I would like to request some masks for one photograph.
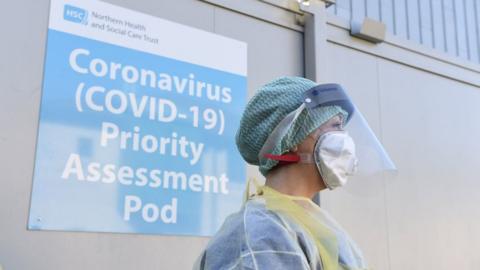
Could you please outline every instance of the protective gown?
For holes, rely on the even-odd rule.
[[[212,238],[207,247],[195,264],[194,270],[247,269],[257,270],[286,269],[301,270],[305,269],[324,270],[361,270],[368,269],[361,253],[355,244],[347,234],[333,219],[327,212],[307,198],[291,196],[280,193],[266,186],[258,187],[256,194],[247,200],[240,211],[228,217],[217,234]]]

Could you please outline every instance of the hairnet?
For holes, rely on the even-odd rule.
[[[299,107],[303,102],[303,93],[307,90],[317,85],[315,82],[301,77],[281,77],[270,82],[260,88],[248,103],[240,121],[240,126],[236,135],[236,143],[239,151],[243,158],[250,164],[259,166],[260,171],[264,176],[271,169],[277,165],[279,161],[268,159],[264,159],[260,160],[258,156],[261,149],[270,134],[285,116]],[[281,155],[287,152],[294,146],[299,144],[311,133],[320,126],[331,118],[340,113],[347,117],[347,113],[338,106],[325,106],[318,109],[315,114],[309,114],[304,110],[295,121],[284,137],[277,142],[270,154],[277,155]]]

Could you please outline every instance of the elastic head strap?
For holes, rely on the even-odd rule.
[[[303,102],[297,109],[291,112],[281,120],[279,124],[275,128],[271,134],[268,137],[261,149],[259,153],[258,158],[260,161],[265,159],[267,154],[271,153],[275,146],[287,133],[295,121],[299,116],[306,106]]]
[[[285,154],[281,155],[265,154],[265,156],[263,157],[270,159],[279,161],[279,162],[280,165],[293,163],[298,163],[301,159],[301,157],[299,155],[295,154]]]

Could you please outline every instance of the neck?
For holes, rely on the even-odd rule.
[[[298,196],[310,198],[313,198],[316,193],[326,188],[314,164],[295,163],[292,164],[280,166],[270,171],[266,177],[266,185],[282,193],[293,196]]]

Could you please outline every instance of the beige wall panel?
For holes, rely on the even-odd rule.
[[[250,17],[221,8],[215,8],[215,32],[221,35],[247,42],[248,46],[248,94],[250,98],[260,86],[275,78],[282,76],[303,76],[303,33],[298,32]]]
[[[480,248],[480,218],[479,197],[480,183],[478,174],[480,143],[480,122],[477,118],[480,114],[480,89],[388,61],[379,59],[379,77],[381,93],[382,121],[384,142],[397,164],[399,171],[397,176],[387,182],[388,231],[390,243],[391,270],[409,269],[414,270],[434,269],[441,270],[459,269],[466,270],[480,269],[480,260],[477,252]]]
[[[101,0],[109,3],[148,14],[178,23],[191,26],[195,28],[205,30],[210,32],[214,31],[215,18],[214,17],[214,7],[207,3],[196,0],[176,0],[172,1],[162,0],[155,1],[149,0]]]
[[[344,227],[361,248],[370,266],[376,269],[388,269],[388,252],[385,207],[384,181],[378,177],[366,178],[352,178],[346,186],[332,191],[325,191],[321,193],[321,203]],[[329,82],[340,83],[346,90],[359,108],[377,136],[381,136],[377,73],[377,61],[376,57],[332,43],[328,43],[328,74]]]
[[[252,97],[258,88],[267,83],[275,78],[282,76],[303,76],[303,34],[292,30],[224,9],[220,8],[215,8],[215,32],[222,35],[246,42],[248,45],[248,77],[247,81],[248,89],[248,99]],[[247,178],[254,178],[260,181],[264,181],[263,177],[256,166],[247,166]]]

